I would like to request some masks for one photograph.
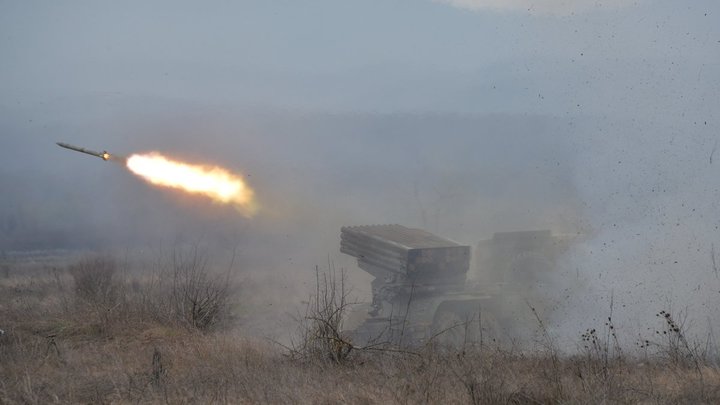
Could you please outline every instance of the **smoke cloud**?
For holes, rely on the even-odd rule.
[[[345,267],[358,298],[368,299],[370,281],[351,258],[338,253],[340,226],[391,223],[420,228],[474,247],[497,232],[547,229],[581,236],[541,290],[555,300],[549,326],[559,334],[574,339],[587,328],[602,327],[612,295],[619,329],[627,336],[647,334],[660,310],[687,308],[700,334],[708,323],[720,324],[716,309],[720,304],[720,141],[718,124],[720,3],[710,0],[683,3],[672,1],[440,1],[467,10],[503,11],[499,14],[463,12],[431,2],[327,2],[248,2],[218,3],[136,2],[88,3],[81,6],[4,2],[0,11],[0,99],[0,253],[44,249],[145,249],[199,241],[225,252],[238,247],[238,265],[266,300],[296,306],[306,295],[315,265]],[[214,165],[245,175],[262,209],[250,220],[234,209],[174,190],[150,185],[117,165],[56,147],[58,141],[120,155],[156,151],[180,161]]]

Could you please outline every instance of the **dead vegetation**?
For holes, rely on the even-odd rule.
[[[343,323],[350,310],[349,292],[346,286],[346,278],[343,269],[338,273],[331,264],[328,272],[320,272],[319,267],[315,268],[316,284],[315,291],[310,297],[303,314],[299,315],[296,320],[299,328],[297,335],[289,347],[285,347],[293,358],[309,361],[317,360],[324,361],[330,361],[337,364],[341,364],[348,361],[352,352],[355,348],[348,336],[343,333]]]
[[[540,340],[533,351],[487,345],[448,347],[431,340],[422,346],[358,348],[342,332],[343,316],[350,299],[342,272],[317,272],[316,289],[303,316],[300,338],[291,350],[266,341],[247,339],[231,327],[228,303],[243,299],[232,295],[232,283],[225,273],[212,273],[206,262],[193,252],[168,261],[151,276],[141,277],[109,257],[85,259],[66,268],[49,268],[29,274],[12,273],[0,281],[0,327],[5,333],[0,336],[0,403],[446,403],[719,403],[720,399],[720,372],[714,359],[690,341],[680,314],[659,311],[658,334],[643,341],[638,356],[620,348],[611,312],[606,324],[578,336],[580,351],[566,356],[538,317]],[[207,298],[220,297],[206,313],[196,309]],[[212,314],[214,321],[207,324],[204,314]]]

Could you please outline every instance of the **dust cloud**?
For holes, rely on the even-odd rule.
[[[340,226],[393,223],[420,228],[472,246],[498,232],[544,229],[579,236],[542,285],[552,302],[545,314],[552,333],[573,342],[585,329],[601,327],[609,313],[612,296],[614,321],[628,342],[659,327],[654,314],[668,309],[684,311],[697,336],[707,335],[718,322],[716,309],[720,303],[720,173],[717,94],[720,90],[719,30],[713,22],[720,9],[708,0],[681,6],[669,1],[643,2],[600,10],[580,2],[582,14],[554,7],[564,2],[548,2],[542,18],[529,13],[496,12],[498,2],[428,2],[397,7],[375,4],[345,6],[323,1],[310,8],[247,4],[233,6],[232,13],[186,5],[166,8],[140,4],[79,7],[47,5],[37,12],[27,5],[0,5],[0,52],[10,56],[0,69],[0,252],[58,249],[144,252],[201,241],[221,263],[236,249],[238,270],[249,294],[279,319],[308,296],[315,266],[346,268],[357,297],[369,299],[369,277],[338,250]],[[187,162],[218,165],[243,174],[256,193],[260,210],[253,219],[245,218],[231,208],[178,192],[149,186],[118,165],[58,148],[57,141],[122,155],[153,150]],[[297,15],[315,19],[324,13],[333,17],[314,24],[298,24]],[[413,22],[405,31],[397,27],[400,20]],[[374,30],[356,21],[375,20]]]

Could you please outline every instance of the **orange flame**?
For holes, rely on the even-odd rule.
[[[220,167],[189,164],[172,160],[156,152],[144,154],[134,154],[127,158],[126,165],[130,170],[152,184],[179,189],[191,193],[204,195],[218,202],[234,205],[240,212],[249,217],[255,213],[257,206],[253,198],[254,192],[246,184],[241,177]]]

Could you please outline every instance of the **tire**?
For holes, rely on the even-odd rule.
[[[470,344],[483,344],[496,341],[499,335],[500,329],[499,325],[492,313],[483,309],[483,306],[479,300],[468,300],[466,301],[444,301],[438,307],[433,318],[433,339],[447,346],[460,347]]]

